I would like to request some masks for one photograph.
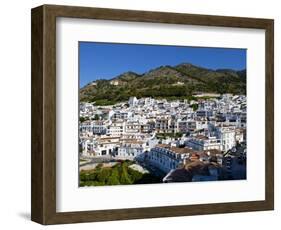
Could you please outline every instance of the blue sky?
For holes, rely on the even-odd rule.
[[[80,87],[81,87],[92,81],[99,79],[110,79],[118,75],[128,71],[132,71],[141,74],[151,69],[164,65],[169,65],[173,66],[182,63],[191,63],[203,67],[213,69],[225,68],[229,69],[240,70],[246,68],[246,49],[213,48],[197,47],[172,46],[156,45],[123,44],[113,43],[81,42],[79,42],[79,65]]]

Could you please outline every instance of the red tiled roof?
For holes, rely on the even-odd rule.
[[[178,154],[191,153],[195,153],[195,151],[189,148],[182,148],[174,147],[170,147],[170,150]]]
[[[171,147],[167,144],[157,144],[156,147],[164,148],[168,148]]]

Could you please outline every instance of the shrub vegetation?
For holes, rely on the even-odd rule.
[[[102,167],[102,164],[99,164],[94,170],[80,171],[80,186],[91,186],[112,185],[138,184],[155,183],[161,183],[161,178],[154,176],[149,173],[142,173],[134,170],[129,167],[133,162],[129,161],[120,162],[112,167]]]

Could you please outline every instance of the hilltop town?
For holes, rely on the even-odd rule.
[[[210,94],[194,94],[192,100],[182,99],[167,100],[148,97],[130,97],[128,101],[117,103],[113,105],[97,105],[93,102],[80,102],[79,139],[80,172],[86,172],[92,170],[97,166],[102,167],[111,167],[122,161],[130,162],[130,168],[142,173],[149,173],[160,178],[160,182],[209,181],[236,179],[246,179],[246,114],[247,108],[245,95],[222,94]]]

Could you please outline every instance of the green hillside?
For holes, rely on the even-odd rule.
[[[141,75],[131,72],[127,72],[116,77],[110,80],[98,80],[90,83],[80,89],[80,100],[83,101],[95,102],[100,105],[113,104],[119,102],[128,100],[129,96],[144,97],[165,98],[169,99],[180,98],[189,98],[194,94],[199,92],[220,93],[246,94],[246,70],[236,71],[230,69],[212,70],[200,67],[188,63],[184,63],[176,66],[161,66],[155,69],[153,69]]]

